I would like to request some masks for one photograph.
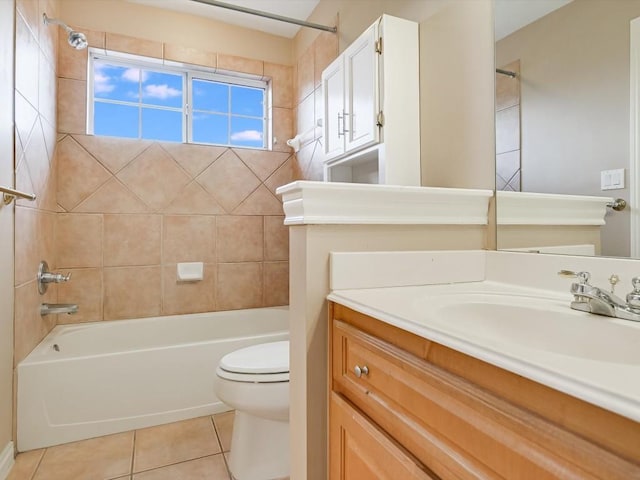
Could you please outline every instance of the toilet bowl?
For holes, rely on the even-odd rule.
[[[236,410],[229,457],[229,468],[235,480],[267,480],[278,479],[289,476],[289,340],[255,345],[232,352],[222,358],[216,370],[214,389],[219,400]]]

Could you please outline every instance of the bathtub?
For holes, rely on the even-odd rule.
[[[229,410],[213,393],[213,381],[216,366],[223,355],[238,348],[257,343],[288,339],[288,307],[273,307],[256,309],[112,321],[56,326],[44,339],[17,367],[17,449],[23,451],[206,415]]]

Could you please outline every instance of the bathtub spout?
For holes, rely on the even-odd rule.
[[[41,316],[52,314],[74,314],[78,312],[78,304],[53,304],[43,303],[41,305],[40,312]]]

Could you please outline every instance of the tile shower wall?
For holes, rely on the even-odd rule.
[[[87,52],[60,47],[58,61],[58,141],[56,250],[58,268],[72,273],[72,281],[58,288],[60,302],[80,303],[79,314],[59,318],[58,323],[69,323],[281,305],[288,303],[288,230],[283,225],[282,203],[275,193],[277,187],[300,177],[295,158],[285,141],[293,136],[292,95],[293,67],[274,64],[106,33],[84,30],[92,46],[259,75],[272,80],[272,104],[269,113],[273,120],[274,147],[272,151],[170,143],[91,136],[85,134]],[[196,283],[178,283],[176,276],[176,263],[197,261],[205,263],[204,280]]]
[[[338,56],[338,35],[322,32],[297,60],[295,71],[295,89],[294,93],[296,128],[296,134],[301,135],[301,150],[296,154],[297,164],[301,176],[308,180],[323,180],[323,167],[324,153],[322,128],[318,125],[323,113],[321,75],[323,70]]]
[[[56,57],[58,37],[58,28],[43,26],[42,17],[43,12],[54,18],[57,13],[57,2],[53,0],[17,0],[16,7],[15,83],[15,172],[17,189],[35,193],[38,199],[34,202],[20,200],[15,203],[15,287],[14,365],[23,359],[55,325],[55,316],[41,317],[39,313],[40,302],[55,302],[57,293],[53,288],[43,297],[38,294],[35,278],[39,261],[45,259],[53,269],[57,266],[53,240],[57,205],[55,168],[56,164]]]

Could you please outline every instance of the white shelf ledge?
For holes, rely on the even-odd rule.
[[[604,218],[607,212],[607,204],[614,200],[610,197],[606,197],[517,192],[497,191],[497,225],[602,225],[606,223]]]
[[[424,187],[297,181],[277,188],[276,193],[282,195],[286,225],[321,224],[389,224],[486,225],[488,221],[488,205],[493,192],[489,190]]]

